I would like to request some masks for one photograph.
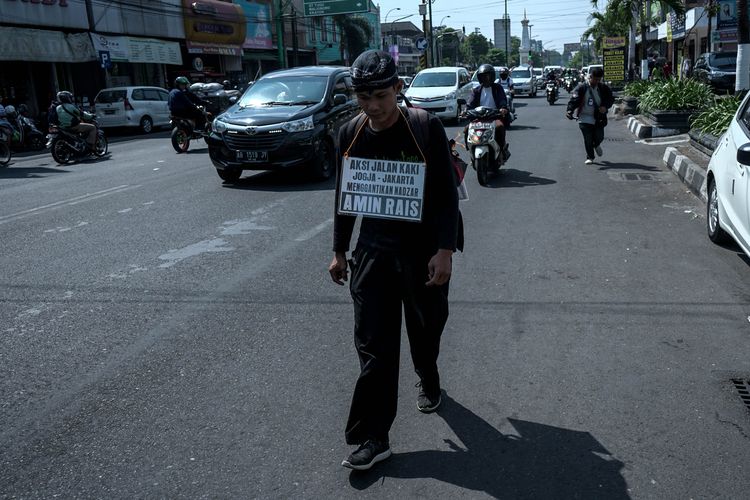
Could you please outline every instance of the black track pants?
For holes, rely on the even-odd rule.
[[[351,263],[352,271],[350,287],[354,303],[355,321],[355,344],[360,360],[361,372],[355,387],[345,434],[347,444],[360,444],[369,439],[386,439],[397,412],[401,321],[403,308],[412,359],[416,372],[427,391],[436,391],[440,387],[437,363],[441,335],[448,317],[448,284],[438,287],[426,287],[429,256],[407,256],[379,251],[359,246],[353,254]]]

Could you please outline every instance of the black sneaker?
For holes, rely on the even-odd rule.
[[[414,386],[420,389],[418,394],[417,407],[420,412],[427,413],[433,412],[441,405],[441,392],[439,388],[436,392],[426,391],[424,388],[422,382],[419,382]]]
[[[392,453],[388,442],[378,440],[370,439],[363,444],[346,459],[342,462],[342,466],[355,470],[369,470],[373,465],[390,457]]]

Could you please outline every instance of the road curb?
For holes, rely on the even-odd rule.
[[[707,202],[706,181],[706,168],[690,160],[687,156],[683,155],[674,147],[667,147],[664,154],[663,160],[666,166],[698,197],[704,202]]]
[[[673,129],[658,127],[654,126],[640,115],[638,116],[631,116],[628,120],[628,130],[640,139],[646,138],[665,137],[677,135],[684,133],[677,129]]]

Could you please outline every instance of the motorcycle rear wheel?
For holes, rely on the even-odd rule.
[[[67,164],[72,162],[74,155],[73,150],[66,144],[64,140],[60,139],[56,139],[51,146],[51,153],[53,158],[58,164],[63,165]]]
[[[189,134],[183,129],[179,127],[174,127],[171,133],[171,142],[174,149],[177,153],[183,153],[187,151],[189,147],[190,139]]]
[[[4,167],[8,165],[12,157],[11,149],[7,143],[3,142],[0,145],[0,167]]]

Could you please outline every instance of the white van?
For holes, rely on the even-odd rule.
[[[404,94],[414,105],[434,114],[440,118],[458,120],[463,105],[470,101],[473,88],[468,71],[464,68],[448,67],[438,67],[422,70],[416,75],[409,88]]]
[[[515,93],[516,95],[525,94],[531,97],[536,97],[538,89],[537,86],[537,79],[533,72],[533,68],[529,66],[518,66],[513,69],[510,76],[513,80]]]
[[[170,115],[168,105],[168,90],[159,87],[137,86],[121,87],[102,89],[95,98],[95,112],[99,126],[104,128],[109,127],[138,127],[143,133],[150,133],[154,127],[170,125]]]

